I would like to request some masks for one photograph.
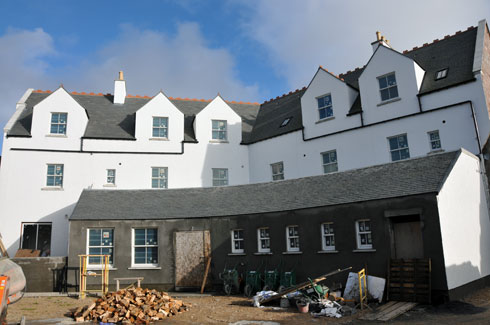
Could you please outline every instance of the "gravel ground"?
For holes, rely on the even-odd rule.
[[[263,308],[255,308],[251,306],[250,300],[239,296],[192,296],[181,298],[187,303],[193,304],[190,311],[182,313],[165,321],[165,323],[176,324],[226,324],[247,325],[306,324],[321,324],[325,323],[346,324],[354,324],[375,323],[357,320],[358,315],[344,317],[339,319],[325,318],[314,318],[308,314],[301,314],[294,308],[285,309]],[[431,323],[436,324],[490,324],[490,288],[485,288],[475,293],[464,300],[437,306],[417,306],[413,310],[402,315],[387,324],[410,324],[414,325]],[[80,306],[89,305],[94,298],[88,298],[82,301],[71,297],[25,297],[18,302],[8,307],[8,323],[19,322],[23,315],[28,320],[57,319],[68,317],[71,310],[75,309]],[[35,324],[42,324],[40,321]]]

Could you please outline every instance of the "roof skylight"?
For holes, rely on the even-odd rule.
[[[447,75],[448,69],[446,69],[448,68],[437,71],[435,80],[437,80],[445,78]]]
[[[284,127],[289,123],[292,118],[293,117],[289,117],[285,119],[284,120],[281,124],[280,127]]]

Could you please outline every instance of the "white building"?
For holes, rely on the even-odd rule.
[[[260,104],[228,102],[218,96],[211,101],[171,98],[160,92],[152,98],[126,95],[126,83],[121,75],[115,82],[114,95],[71,93],[61,87],[53,92],[28,90],[20,100],[12,117],[5,127],[0,178],[0,201],[1,231],[5,245],[12,256],[20,248],[40,249],[45,255],[66,256],[68,247],[68,220],[83,189],[156,189],[234,185],[290,179],[358,168],[464,148],[481,158],[490,133],[490,37],[486,21],[480,21],[478,26],[401,54],[380,37],[373,44],[373,55],[364,67],[336,76],[320,67],[307,87]]]

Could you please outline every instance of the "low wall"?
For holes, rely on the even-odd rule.
[[[67,257],[24,257],[22,258],[12,258],[11,260],[20,266],[23,271],[27,281],[26,290],[28,292],[46,292],[61,291],[62,273],[63,268],[67,265]]]

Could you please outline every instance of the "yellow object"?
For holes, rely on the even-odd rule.
[[[362,269],[362,270],[358,272],[359,283],[360,299],[361,310],[363,310],[365,305],[367,308],[367,281],[365,269]]]
[[[109,276],[109,271],[108,267],[109,261],[109,255],[79,255],[80,267],[80,287],[79,298],[84,300],[87,292],[99,292],[104,295],[108,292]],[[102,268],[100,269],[101,273],[99,273],[87,270],[88,260],[92,257],[98,257],[103,259]],[[101,276],[101,290],[87,290],[87,278],[91,276]]]

